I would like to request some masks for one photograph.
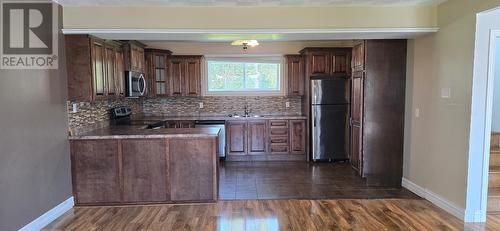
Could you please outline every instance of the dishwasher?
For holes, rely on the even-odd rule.
[[[223,120],[198,120],[196,121],[195,122],[195,127],[198,128],[218,128],[220,129],[219,138],[219,148],[218,153],[219,151],[219,156],[221,159],[225,159],[225,121]]]

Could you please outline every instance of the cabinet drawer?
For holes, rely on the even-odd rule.
[[[272,154],[287,154],[289,153],[289,149],[288,145],[283,145],[279,144],[281,145],[269,145],[271,146],[270,149]]]
[[[271,144],[287,144],[288,142],[288,137],[286,136],[273,136],[272,138],[271,136],[270,142],[271,140]]]
[[[275,135],[281,135],[285,136],[288,135],[288,128],[271,128],[270,133],[272,136]]]
[[[271,127],[288,127],[288,121],[286,120],[270,120],[270,122],[269,122]]]

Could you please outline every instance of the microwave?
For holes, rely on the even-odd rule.
[[[136,98],[139,97],[144,96],[146,93],[146,81],[143,73],[131,71],[127,71],[126,73],[125,71],[126,93],[126,97]]]

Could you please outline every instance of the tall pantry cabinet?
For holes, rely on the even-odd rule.
[[[351,163],[353,167],[362,176],[367,179],[368,184],[372,185],[401,187],[403,156],[404,128],[405,96],[406,62],[406,50],[407,44],[406,40],[366,40],[357,42],[353,48],[352,57],[351,109],[351,117],[350,121],[351,131]]]

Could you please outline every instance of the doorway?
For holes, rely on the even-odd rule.
[[[467,178],[467,186],[465,220],[467,222],[485,222],[486,218],[488,203],[488,183],[490,171],[490,149],[492,145],[495,146],[495,142],[491,142],[494,94],[495,87],[496,63],[495,59],[499,57],[497,53],[497,41],[500,36],[500,8],[494,9],[482,12],[477,15],[473,79],[470,132],[469,135],[469,148]]]

